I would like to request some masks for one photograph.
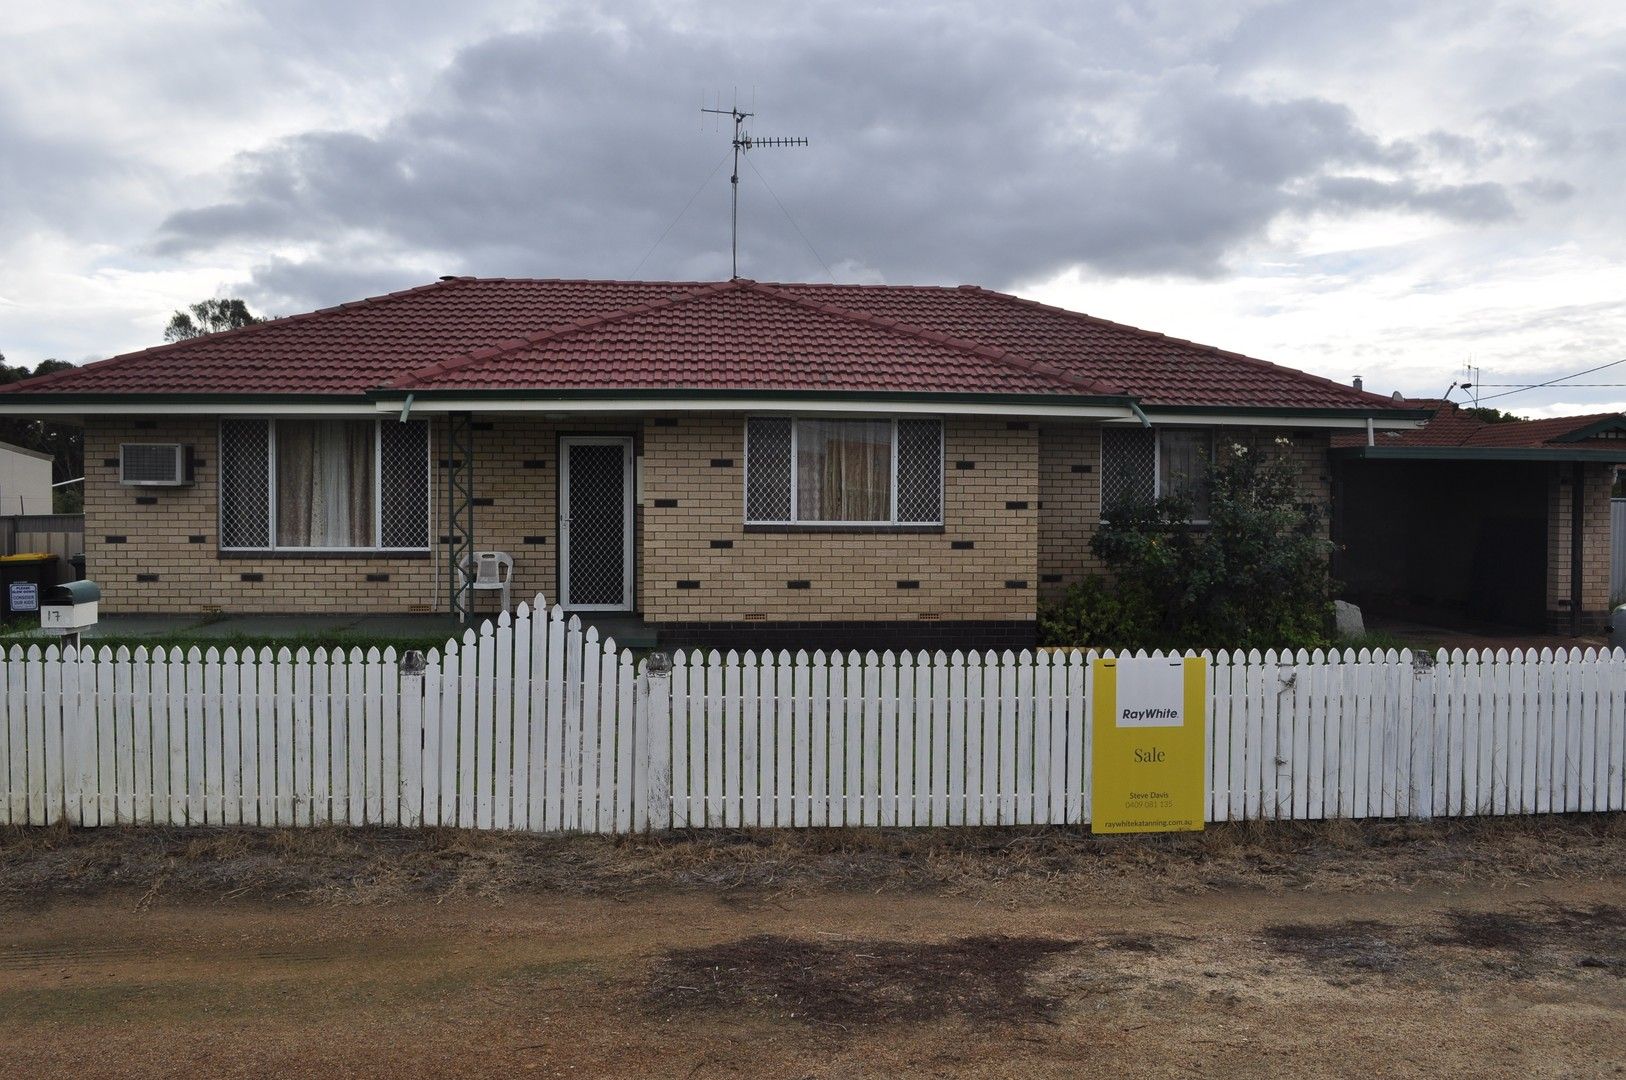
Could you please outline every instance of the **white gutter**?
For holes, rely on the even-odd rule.
[[[376,415],[378,410],[371,403],[327,404],[257,404],[250,400],[234,403],[161,403],[143,402],[95,404],[41,404],[28,402],[25,395],[15,395],[17,401],[0,401],[0,416],[45,416],[138,415],[149,416],[180,415],[217,415],[366,417]]]
[[[1424,426],[1425,420],[1378,419],[1370,417],[1274,416],[1250,416],[1242,413],[1232,414],[1170,413],[1156,411],[1148,415],[1152,423],[1161,426],[1224,427],[1261,427],[1362,429],[1369,427],[1386,430],[1406,430]],[[1121,418],[1119,422],[1137,422],[1132,418]]]
[[[885,399],[825,400],[790,397],[719,397],[715,398],[627,399],[614,400],[568,399],[503,400],[431,399],[413,405],[417,413],[444,413],[459,412],[519,414],[689,413],[786,412],[800,415],[821,414],[897,415],[902,414],[1043,417],[1109,420],[1134,420],[1134,414],[1126,406],[932,401],[889,401]],[[394,413],[401,407],[397,402],[377,402],[376,411]]]

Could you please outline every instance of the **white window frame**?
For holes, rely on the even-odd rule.
[[[217,476],[224,443],[223,427],[227,421],[262,420],[267,423],[267,532],[268,546],[219,546],[218,551],[229,552],[322,554],[424,554],[433,550],[434,442],[432,427],[426,427],[426,454],[425,545],[412,547],[360,546],[350,547],[282,545],[277,544],[277,444],[276,427],[279,419],[298,420],[374,420],[373,466],[374,470],[373,531],[375,538],[381,538],[383,533],[382,424],[401,422],[393,417],[340,416],[234,415],[220,417],[217,423]],[[224,483],[217,483],[217,535],[223,535],[220,525],[224,511]]]
[[[937,459],[938,514],[935,520],[898,521],[899,477],[899,417],[870,415],[814,416],[775,414],[762,414],[748,417],[744,425],[744,460],[742,492],[745,525],[792,526],[800,528],[912,527],[933,528],[942,527],[946,502],[944,461],[946,453],[946,435],[942,418],[933,416],[911,416],[903,419],[935,421],[938,425],[939,443]],[[889,515],[888,519],[854,520],[801,519],[797,516],[798,498],[798,478],[799,424],[804,421],[827,421],[831,420],[872,421],[885,420],[890,427]],[[752,457],[750,445],[750,421],[770,419],[788,420],[790,424],[789,471],[789,516],[788,520],[756,519],[749,516],[750,469]]]
[[[1211,461],[1217,446],[1217,428],[1192,425],[1176,425],[1165,427],[1153,427],[1154,440],[1153,444],[1154,452],[1152,471],[1153,481],[1153,500],[1164,498],[1161,470],[1163,434],[1174,431],[1196,431],[1205,433],[1208,437],[1208,451]],[[1098,451],[1098,470],[1104,482],[1105,471],[1104,448],[1105,444],[1103,440]],[[1210,523],[1210,518],[1190,518],[1189,523],[1195,525],[1206,525]],[[1101,522],[1105,521],[1106,508],[1103,501],[1101,509]]]

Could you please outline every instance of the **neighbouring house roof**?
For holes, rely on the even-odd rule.
[[[1369,447],[1365,434],[1339,433],[1332,438],[1335,453],[1372,458],[1420,458],[1478,460],[1546,459],[1551,460],[1615,460],[1626,462],[1626,414],[1607,413],[1528,420],[1494,422],[1484,421],[1456,403],[1440,399],[1409,399],[1402,404],[1429,409],[1433,414],[1425,425],[1408,430],[1376,432]]]
[[[1414,408],[1297,370],[975,287],[857,286],[796,284],[534,280],[451,278],[427,286],[124,355],[0,388],[0,393],[65,404],[112,398],[337,399],[526,394],[629,396],[642,392],[846,393],[1090,399],[1168,410],[1260,410],[1404,418],[1420,416]]]

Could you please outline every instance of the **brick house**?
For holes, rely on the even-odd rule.
[[[1089,542],[1106,502],[1189,486],[1216,439],[1289,439],[1309,497],[1330,496],[1332,436],[1412,428],[1427,412],[1291,369],[974,287],[839,286],[448,278],[423,287],[121,356],[4,388],[0,412],[77,415],[85,426],[87,562],[109,612],[441,612],[477,604],[454,569],[474,549],[511,553],[516,596],[541,592],[577,611],[637,615],[671,643],[1031,645],[1038,605],[1090,570]],[[128,484],[131,461],[182,481],[172,486]]]
[[[1569,634],[1597,633],[1605,628],[1610,607],[1611,495],[1617,469],[1626,462],[1626,415],[1604,414],[1489,423],[1448,401],[1427,399],[1395,402],[1431,411],[1430,421],[1418,429],[1377,433],[1372,439],[1341,434],[1333,438],[1335,573],[1350,598],[1369,608],[1436,621],[1468,620]]]

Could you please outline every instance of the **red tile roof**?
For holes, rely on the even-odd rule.
[[[562,327],[434,364],[394,381],[398,389],[568,389],[583,388],[759,390],[809,390],[1116,395],[1111,386],[987,346],[881,316],[856,313],[756,283],[742,281],[725,283]]]
[[[1420,428],[1376,433],[1375,442],[1378,447],[1544,449],[1620,449],[1621,438],[1578,438],[1574,436],[1600,424],[1618,423],[1626,432],[1626,415],[1607,413],[1493,423],[1478,418],[1456,403],[1440,399],[1404,399],[1396,404],[1404,407],[1433,409],[1435,415]],[[1367,445],[1364,433],[1340,433],[1332,438],[1335,447],[1357,447]]]
[[[186,395],[358,395],[385,390],[727,390],[910,392],[1134,397],[1151,407],[1245,407],[1387,411],[1392,401],[1289,368],[974,287],[856,286],[792,284],[530,280],[452,278],[431,285],[121,356],[1,388],[0,393]]]

